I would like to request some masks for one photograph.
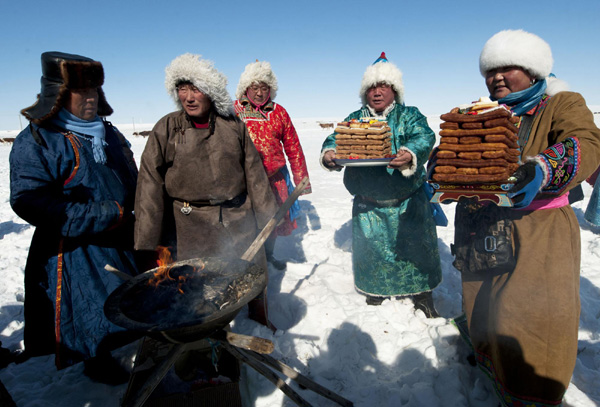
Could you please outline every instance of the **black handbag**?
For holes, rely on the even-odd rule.
[[[512,271],[516,264],[513,222],[510,217],[508,209],[492,205],[483,206],[475,202],[467,200],[460,200],[456,206],[454,242],[451,246],[451,251],[455,258],[453,262],[454,267],[462,272],[478,273],[487,272],[496,274]]]

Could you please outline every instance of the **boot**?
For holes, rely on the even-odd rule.
[[[9,364],[17,361],[19,356],[23,353],[21,350],[17,350],[13,351],[10,350],[1,346],[3,342],[0,342],[0,368],[3,368],[9,365]]]
[[[252,300],[248,303],[249,311],[249,318],[269,328],[274,333],[276,332],[277,328],[269,321],[268,316],[268,308],[266,290],[263,293],[256,298]]]
[[[115,386],[129,382],[130,375],[128,371],[124,368],[109,354],[98,354],[97,356],[84,360],[84,374],[92,380],[96,382]]]
[[[366,297],[366,301],[367,305],[371,305],[376,306],[381,305],[384,300],[389,299],[389,297],[379,297],[367,295]]]
[[[285,261],[277,259],[276,259],[272,254],[267,256],[267,261],[274,267],[279,270],[283,270],[286,269],[287,265],[287,263]]]
[[[432,292],[425,292],[412,296],[412,298],[415,309],[422,310],[425,314],[427,318],[436,318],[440,317],[440,316],[435,308],[432,295]]]
[[[276,269],[280,270],[284,270],[287,266],[286,262],[275,258],[273,254],[274,252],[275,241],[277,236],[273,232],[265,242],[264,246],[267,259],[268,262],[273,265]]]

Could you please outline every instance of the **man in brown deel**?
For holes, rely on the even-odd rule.
[[[226,89],[227,79],[211,62],[196,55],[187,53],[174,59],[166,69],[165,86],[180,110],[166,115],[153,127],[141,158],[135,205],[135,249],[152,253],[160,246],[170,247],[176,261],[208,256],[240,257],[278,209],[259,155],[250,138],[244,123],[235,117],[232,101]],[[266,288],[264,293],[249,303],[249,317],[275,330],[268,318]],[[252,260],[267,271],[265,253],[262,249]]]

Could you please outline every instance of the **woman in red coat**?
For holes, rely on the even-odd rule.
[[[286,165],[286,155],[290,164],[294,184],[298,184],[304,177],[309,177],[302,148],[293,124],[286,110],[280,105],[274,102],[278,90],[277,79],[272,70],[269,62],[255,62],[247,65],[240,78],[236,93],[235,111],[239,118],[245,122],[250,135],[260,155],[272,189],[279,205],[283,203],[293,189],[292,180]],[[299,205],[297,200],[283,221],[266,241],[265,246],[268,261],[280,270],[286,267],[285,262],[275,259],[273,255],[273,250],[277,236],[289,236],[297,226],[295,219],[299,210]],[[307,194],[311,192],[310,182],[302,194]]]

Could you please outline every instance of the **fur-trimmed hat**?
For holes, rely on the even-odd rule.
[[[402,77],[402,73],[397,67],[397,66],[387,60],[384,52],[382,52],[380,56],[373,64],[368,67],[364,73],[359,94],[363,105],[367,105],[366,93],[369,89],[379,83],[385,83],[391,86],[395,92],[395,99],[396,103],[401,104],[404,102],[404,89]]]
[[[549,76],[552,71],[553,63],[553,59],[550,46],[542,39],[536,35],[519,29],[520,30],[507,30],[501,31],[492,36],[485,44],[479,58],[479,65],[481,74],[485,76],[488,71],[497,68],[509,66],[517,66],[526,70],[537,79],[543,79]]]
[[[41,58],[42,67],[41,90],[37,100],[32,106],[22,109],[21,113],[29,120],[39,125],[55,116],[64,105],[70,90],[77,90],[93,88],[97,88],[98,94],[98,116],[108,116],[114,112],[107,102],[101,87],[104,81],[103,65],[99,62],[83,56],[53,51],[42,53]]]
[[[183,108],[179,99],[177,91],[177,85],[183,82],[190,82],[203,93],[210,98],[218,114],[222,116],[234,116],[233,103],[226,88],[228,82],[226,76],[215,68],[213,62],[205,59],[201,59],[201,55],[186,53],[175,58],[165,69],[165,87],[179,108]]]
[[[241,74],[235,95],[238,100],[244,95],[250,86],[256,83],[263,82],[270,87],[270,99],[274,100],[277,94],[278,86],[277,79],[271,68],[270,63],[265,61],[260,62],[258,61],[246,65],[244,72]]]

